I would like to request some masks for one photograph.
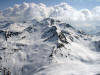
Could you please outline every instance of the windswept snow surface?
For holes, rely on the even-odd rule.
[[[3,75],[6,73],[10,72],[11,74],[12,75],[99,75],[100,73],[100,37],[99,35],[97,36],[90,35],[76,29],[69,24],[62,21],[60,21],[57,19],[47,18],[45,17],[41,20],[33,19],[29,19],[31,14],[33,14],[34,16],[32,16],[36,18],[38,16],[35,16],[34,14],[37,14],[34,12],[30,12],[32,13],[27,12],[24,13],[30,13],[28,17],[26,17],[28,15],[25,15],[25,20],[23,18],[23,11],[25,11],[27,6],[28,9],[26,9],[32,11],[33,6],[35,10],[38,11],[38,9],[35,9],[35,7],[37,8],[36,4],[29,4],[29,6],[26,2],[24,5],[25,5],[25,9],[23,9],[21,13],[17,12],[15,13],[14,14],[15,7],[17,11],[19,11],[19,6],[20,8],[24,8],[23,4],[22,6],[16,5],[13,10],[13,8],[9,8],[9,11],[5,10],[6,11],[5,14],[10,11],[14,11],[13,12],[13,15],[12,12],[8,13],[12,16],[13,16],[17,15],[16,20],[14,18],[13,20],[9,19],[10,20],[5,19],[0,21],[0,74]],[[44,6],[45,8],[45,5],[41,4],[40,5],[41,11],[43,11],[41,6]],[[68,9],[65,10],[73,9],[71,7],[67,5]],[[18,13],[22,15],[22,16],[18,16]],[[59,5],[58,5],[53,8],[57,8]],[[6,17],[10,16],[7,13]],[[65,6],[61,5],[60,6],[64,7]],[[40,13],[36,13],[38,14],[40,14]],[[44,12],[42,15],[43,16]],[[20,19],[18,18],[21,17]]]
[[[100,39],[98,37],[94,36],[95,37],[85,34],[84,32],[80,31],[77,30],[68,24],[61,22],[58,20],[47,18],[41,21],[32,20],[24,22],[16,23],[9,23],[11,25],[8,25],[8,21],[6,24],[7,25],[5,28],[5,25],[1,27],[0,34],[0,58],[1,73],[3,73],[3,69],[5,68],[11,72],[11,75],[95,75],[100,73],[100,56],[99,52],[100,48],[96,52],[96,47]]]

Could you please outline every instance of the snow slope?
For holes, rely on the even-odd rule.
[[[80,31],[76,29],[70,25],[66,23],[60,21],[56,19],[49,18],[45,18],[44,20],[38,21],[34,19],[32,20],[16,22],[8,21],[4,21],[0,22],[0,65],[1,75],[6,71],[7,74],[9,70],[11,74],[12,75],[99,75],[100,73],[100,41],[99,36],[93,36],[89,35],[84,32]]]

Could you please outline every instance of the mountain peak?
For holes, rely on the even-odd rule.
[[[0,27],[0,60],[2,64],[1,63],[0,65],[2,65],[2,73],[4,72],[4,68],[6,68],[6,71],[10,71],[12,75],[19,75],[17,74],[24,75],[29,75],[27,74],[34,75],[40,75],[44,74],[49,75],[54,75],[54,72],[56,72],[56,70],[60,69],[60,70],[60,72],[63,72],[60,68],[62,65],[64,70],[66,68],[64,67],[72,66],[72,64],[75,69],[73,70],[76,71],[75,74],[80,72],[80,75],[86,72],[85,70],[88,68],[90,72],[89,75],[91,72],[95,73],[93,72],[95,71],[91,71],[91,67],[94,70],[94,66],[88,66],[89,63],[89,65],[92,64],[94,65],[98,68],[96,69],[100,68],[97,66],[100,64],[97,64],[99,59],[97,56],[99,56],[95,49],[99,50],[99,42],[97,42],[93,36],[88,35],[81,31],[77,30],[69,24],[63,22],[52,18],[46,18],[38,22],[36,19],[28,20],[29,21],[12,22],[4,21],[0,22],[1,26]],[[68,67],[71,69],[70,71],[64,71],[68,74],[68,72],[72,73],[72,67]],[[81,66],[87,66],[82,68],[83,72],[80,71],[80,65]],[[79,67],[76,67],[76,65],[79,66]],[[54,68],[57,67],[56,69]],[[58,75],[58,73],[56,74]],[[64,74],[62,73],[60,74]],[[96,64],[93,64],[94,63]]]

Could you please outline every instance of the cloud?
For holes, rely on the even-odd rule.
[[[96,27],[100,27],[99,23],[100,25],[100,6],[97,6],[91,10],[87,9],[84,9],[78,10],[74,8],[66,3],[62,3],[54,6],[51,6],[49,7],[44,4],[40,3],[41,4],[29,3],[24,3],[21,5],[16,4],[14,7],[10,7],[6,9],[1,12],[0,13],[0,20],[10,20],[17,21],[30,20],[34,19],[41,20],[45,18],[51,17],[54,18],[58,19],[71,24],[75,27],[80,28],[89,32],[94,31],[92,30],[97,31],[99,30],[96,30]]]
[[[6,9],[3,11],[2,10],[3,15],[5,18],[5,19],[9,18],[9,20],[13,20],[16,21],[21,20],[19,21],[24,20],[28,20],[35,19],[39,19],[39,20],[47,17],[48,13],[47,10],[48,12],[48,8],[43,4],[38,4],[40,5],[33,3],[23,3],[22,5],[18,5],[16,4],[12,9],[11,7]]]

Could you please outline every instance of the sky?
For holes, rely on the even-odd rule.
[[[65,2],[77,9],[87,8],[90,9],[94,8],[96,6],[100,6],[100,0],[0,0],[0,10],[2,10],[6,8],[11,7],[16,4],[22,4],[24,2],[29,2],[27,3],[33,2],[38,4],[39,3],[43,3],[47,5],[48,6],[50,6],[58,4],[62,2]]]

